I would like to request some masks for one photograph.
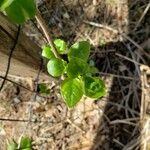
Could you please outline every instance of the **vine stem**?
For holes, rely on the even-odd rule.
[[[45,36],[48,42],[52,49],[52,51],[54,54],[56,58],[60,58],[60,57],[53,42],[53,40],[50,33],[48,28],[46,24],[39,11],[38,9],[37,12],[37,13],[35,17],[41,28],[42,29]]]
[[[10,69],[12,56],[14,51],[16,47],[18,42],[21,29],[21,28],[20,24],[18,27],[16,36],[12,47],[10,50],[8,61],[6,72],[4,78],[0,87],[0,91],[1,91],[5,83]]]

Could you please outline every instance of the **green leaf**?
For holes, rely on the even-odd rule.
[[[100,39],[99,44],[101,47],[106,45],[106,41],[104,39]]]
[[[99,72],[99,71],[96,67],[90,66],[88,66],[86,73],[95,74]]]
[[[0,10],[2,11],[6,10],[4,9],[10,6],[9,5],[15,0],[1,0],[0,3]]]
[[[79,58],[72,58],[68,64],[67,69],[67,73],[68,77],[74,78],[78,76],[78,75],[82,75],[85,74],[88,67],[88,64],[81,59]]]
[[[85,76],[84,79],[84,94],[89,97],[92,98],[96,99],[101,97],[105,95],[106,94],[106,90],[105,86],[104,81],[97,77],[91,77]]]
[[[89,61],[89,66],[95,67],[93,66],[95,66],[95,62],[92,60]]]
[[[83,61],[87,61],[90,53],[90,46],[89,42],[85,41],[81,41],[81,42],[76,43],[73,45],[72,45],[68,54],[68,56],[69,62],[72,58],[73,57],[74,57],[82,59]]]
[[[56,58],[53,58],[48,62],[47,67],[48,73],[54,77],[58,77],[62,75],[64,73],[65,69],[65,64],[64,60]]]
[[[59,54],[65,54],[66,48],[67,50],[67,46],[66,42],[60,39],[55,39],[54,42],[55,45]]]
[[[46,94],[50,94],[50,89],[48,89],[47,85],[44,83],[42,83],[38,85],[38,89],[39,93]]]
[[[43,46],[42,49],[42,56],[49,59],[54,58],[55,58],[55,56],[50,47],[48,46]]]
[[[17,148],[17,144],[13,141],[9,142],[7,144],[7,150],[16,150]]]
[[[9,6],[5,8],[5,11],[7,15],[14,23],[21,24],[25,22],[25,21],[34,17],[36,12],[36,5],[34,0],[13,0]]]
[[[22,150],[27,149],[32,150],[32,140],[28,137],[22,137],[21,141],[20,142],[20,149],[24,149]]]
[[[91,76],[99,72],[99,71],[95,66],[95,62],[92,60],[90,60],[89,63],[86,73],[87,76]]]
[[[83,95],[83,84],[81,80],[77,78],[72,79],[68,78],[70,79],[65,79],[62,84],[61,87],[61,93],[65,102],[69,108],[72,108],[73,107],[79,102]]]

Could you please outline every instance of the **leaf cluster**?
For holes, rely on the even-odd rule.
[[[58,77],[63,76],[65,77],[64,81],[61,84],[61,93],[64,100],[68,107],[71,108],[73,107],[79,102],[83,95],[87,96],[91,98],[96,99],[101,97],[105,95],[105,85],[103,81],[98,77],[96,77],[96,73],[98,72],[97,68],[94,67],[94,63],[90,61],[88,64],[88,60],[90,53],[90,46],[89,42],[85,41],[81,41],[74,44],[69,48],[66,42],[60,39],[53,40],[56,47],[58,55],[67,55],[68,60],[67,61],[58,57],[57,59],[52,51],[52,48],[48,45],[44,45],[42,48],[43,50],[41,55],[49,60],[47,64],[47,70],[50,75],[54,77]],[[35,15],[36,11],[36,7],[35,0],[0,0],[0,11],[4,12],[13,22],[18,24],[22,24],[29,19],[33,18]],[[38,90],[42,93],[48,93],[50,92],[45,85],[40,85]]]
[[[66,62],[65,60],[60,58],[56,58],[52,51],[51,47],[47,45],[42,47],[42,56],[48,59],[47,68],[48,73],[52,76],[55,77],[60,77],[62,76],[66,78],[62,81],[60,88],[61,88],[61,93],[64,100],[68,107],[71,108],[75,106],[80,100],[83,96],[84,95],[89,97],[93,99],[97,99],[105,95],[106,91],[104,82],[98,77],[96,77],[96,72],[97,74],[98,70],[95,66],[94,68],[94,62],[92,61],[91,60],[88,64],[88,60],[90,53],[90,46],[89,42],[85,41],[81,41],[74,44],[69,48],[66,42],[60,39],[55,39],[54,43],[56,47],[57,51],[60,55],[65,54],[66,54],[68,59]]]

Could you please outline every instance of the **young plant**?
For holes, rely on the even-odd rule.
[[[40,83],[42,84],[38,84],[37,91],[41,94],[50,94],[50,90],[45,83]]]
[[[12,140],[8,142],[7,143],[7,150],[32,150],[32,140],[28,137],[22,137],[20,143],[17,143],[13,140]]]
[[[50,35],[47,39],[49,43],[52,46],[47,45],[43,47],[42,56],[46,57],[49,60],[47,64],[47,70],[50,75],[54,77],[59,77],[63,76],[64,80],[61,84],[60,89],[63,98],[68,107],[71,108],[73,107],[79,102],[83,95],[85,95],[91,98],[96,99],[97,99],[105,95],[106,91],[104,82],[98,77],[97,78],[96,73],[99,71],[93,65],[93,63],[88,63],[88,58],[90,54],[90,46],[89,42],[85,41],[81,41],[74,44],[68,50],[68,46],[64,40],[58,39],[54,40],[54,44],[52,41],[50,37]],[[0,11],[4,12],[14,23],[18,24],[22,24],[29,19],[30,19],[34,17],[36,13],[36,5],[34,0],[0,0]],[[41,27],[44,28],[43,31],[45,34],[47,38],[48,34],[45,29],[46,29],[45,24],[41,24],[41,17],[36,17],[38,22],[39,21],[40,21]],[[46,87],[42,85],[40,88],[41,91],[45,93],[45,92],[48,93]],[[57,57],[57,52],[59,56],[63,55],[67,55],[67,60],[62,59]],[[55,51],[55,47],[57,51],[56,53]]]
[[[95,62],[91,61],[88,64],[88,60],[90,53],[90,46],[89,42],[85,41],[81,41],[74,44],[70,47],[68,52],[67,53],[68,46],[64,41],[60,39],[56,39],[54,42],[55,45],[59,54],[62,55],[66,54],[67,56],[67,60],[65,60],[61,58],[56,58],[53,53],[50,46],[45,46],[43,47],[42,56],[48,59],[47,68],[49,74],[54,77],[59,77],[63,76],[64,79],[61,84],[60,89],[63,98],[67,106],[70,108],[74,107],[80,100],[83,96],[84,95],[89,97],[93,99],[97,99],[105,95],[106,91],[104,81],[95,75],[98,73],[98,69],[93,66]]]

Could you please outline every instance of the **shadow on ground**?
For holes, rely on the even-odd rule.
[[[104,71],[104,72],[121,75],[123,77],[114,77],[113,82],[111,87],[107,104],[104,110],[104,115],[100,122],[99,127],[97,131],[97,135],[95,138],[95,142],[91,150],[118,150],[122,150],[132,149],[130,150],[140,149],[140,139],[139,141],[140,133],[140,124],[139,120],[140,116],[141,100],[141,91],[140,70],[140,66],[124,58],[127,57],[137,62],[142,63],[146,63],[147,58],[143,53],[139,51],[135,45],[130,42],[126,40],[121,41],[123,42],[111,43],[107,44],[104,49],[108,50],[109,49],[114,49],[115,51],[114,53],[110,53],[104,58],[99,60],[98,66],[104,66],[99,69]],[[148,12],[147,14],[136,28],[135,28],[137,24],[149,1],[143,0],[145,1],[137,1],[129,0],[128,3],[129,12],[128,17],[129,24],[128,27],[128,36],[140,44],[147,40],[150,34],[148,29],[149,19]],[[126,57],[119,57],[115,54],[119,54]],[[127,76],[133,79],[125,79]],[[96,103],[100,104],[100,101]],[[102,128],[103,125],[106,128]]]

